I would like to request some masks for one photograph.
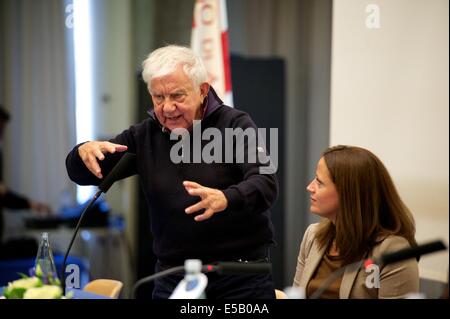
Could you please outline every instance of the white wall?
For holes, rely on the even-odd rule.
[[[442,238],[448,245],[449,221],[449,115],[448,72],[449,68],[448,33],[448,0],[335,0],[333,8],[331,111],[330,145],[348,144],[366,147],[378,155],[388,168],[404,201],[413,213],[417,226],[417,239],[419,243]],[[448,281],[448,251],[423,257],[419,263],[421,278]],[[375,11],[365,12],[368,4],[375,4],[379,10],[379,28],[369,29],[366,24],[367,17],[374,18]]]
[[[135,122],[135,95],[136,81],[134,71],[134,56],[131,28],[131,2],[119,0],[97,0],[92,2],[93,50],[93,83],[94,133],[95,139],[109,139],[126,129]],[[126,218],[126,228],[127,239],[133,255],[135,246],[136,190],[136,178],[130,178],[115,183],[105,196],[106,200],[111,207],[113,213],[121,215]]]

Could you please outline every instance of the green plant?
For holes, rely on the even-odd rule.
[[[45,276],[38,265],[35,272],[35,275],[30,277],[23,274],[18,274],[23,278],[10,282],[3,292],[5,299],[53,299],[70,298],[72,297],[72,293],[64,298],[58,277],[49,276]]]

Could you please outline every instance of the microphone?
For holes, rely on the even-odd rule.
[[[132,153],[125,153],[111,171],[100,184],[98,187],[99,189],[95,194],[91,200],[81,214],[75,229],[68,247],[64,256],[62,267],[61,282],[63,294],[65,294],[65,272],[67,259],[71,248],[73,244],[84,217],[86,213],[93,205],[98,198],[102,193],[106,193],[115,181],[122,179],[127,177],[126,172],[128,168],[132,165],[136,158],[136,155]]]
[[[417,246],[415,247],[411,247],[400,250],[399,251],[382,255],[378,264],[385,265],[405,260],[413,258],[417,258],[423,255],[443,250],[447,248],[443,242],[439,240]]]
[[[132,165],[136,158],[136,155],[132,153],[125,153],[121,158],[118,163],[114,166],[110,173],[109,173],[98,187],[100,192],[106,193],[115,181],[125,178],[127,173],[127,169]]]
[[[241,262],[216,262],[212,264],[207,264],[202,266],[201,271],[205,273],[216,272],[220,274],[266,274],[272,272],[272,267],[271,263],[263,263]],[[170,268],[160,272],[141,279],[137,281],[133,287],[132,296],[134,298],[139,287],[144,284],[152,281],[158,278],[185,271],[185,266],[175,266],[177,267]]]
[[[235,262],[234,262],[219,262],[212,264],[203,266],[203,271],[208,272],[214,271],[220,274],[266,274],[271,273],[272,269],[272,264],[270,263]]]
[[[443,242],[439,240],[413,247],[405,248],[395,252],[383,254],[379,259],[368,259],[355,262],[344,266],[334,271],[316,291],[311,295],[310,299],[315,299],[319,298],[324,291],[340,276],[344,273],[347,268],[355,266],[358,270],[362,267],[367,268],[372,264],[382,266],[401,261],[413,258],[417,258],[423,255],[443,250],[447,248]]]

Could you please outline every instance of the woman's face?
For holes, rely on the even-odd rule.
[[[332,180],[327,166],[323,157],[322,156],[317,165],[315,177],[307,187],[307,190],[310,194],[310,198],[311,202],[310,209],[312,213],[328,219],[334,223],[339,210],[339,196],[335,186]]]

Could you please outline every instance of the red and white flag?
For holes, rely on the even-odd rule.
[[[209,82],[226,105],[233,106],[229,50],[228,37],[228,26],[227,17],[226,0],[196,0],[194,10],[191,38],[191,48],[202,57],[208,72],[209,78]]]

